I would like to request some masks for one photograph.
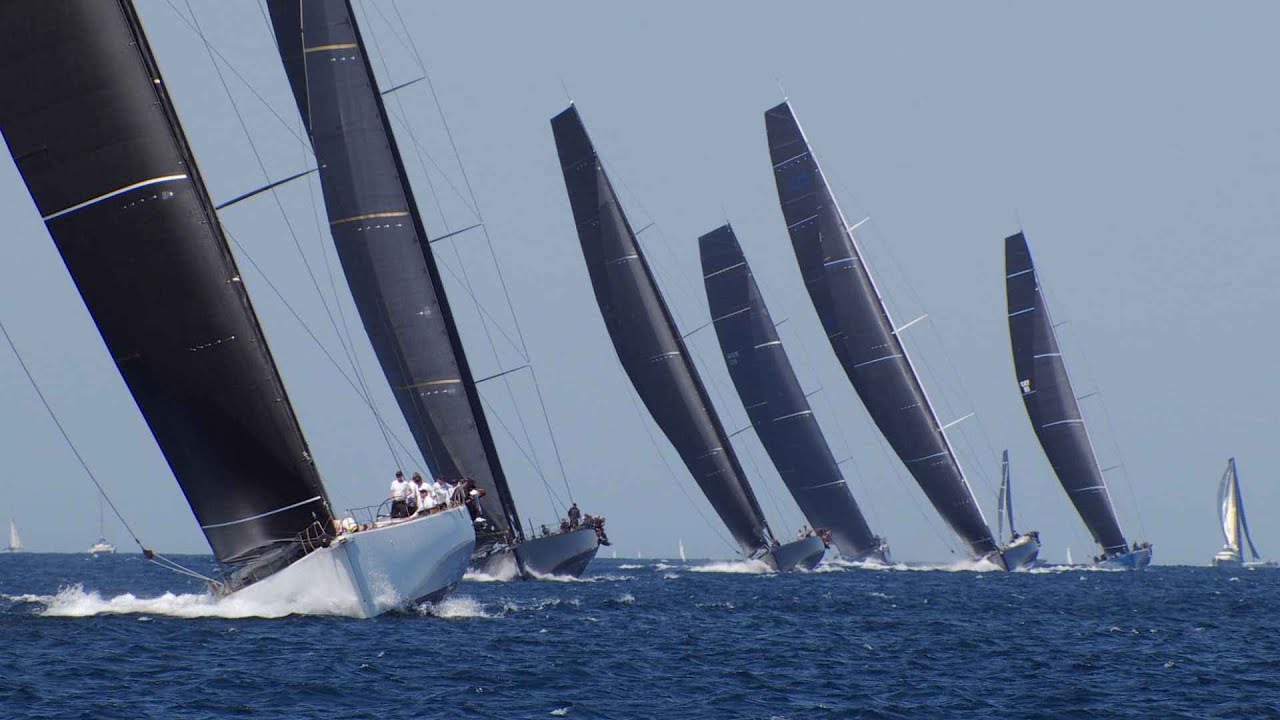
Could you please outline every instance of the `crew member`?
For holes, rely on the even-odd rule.
[[[575,502],[573,503],[567,512],[570,529],[575,529],[579,526],[581,519],[581,512]]]
[[[394,479],[391,484],[391,518],[403,518],[409,516],[408,505],[408,499],[412,493],[411,484],[405,480],[404,475],[402,471],[396,471]]]

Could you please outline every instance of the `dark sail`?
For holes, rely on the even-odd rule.
[[[940,514],[978,557],[997,549],[991,533],[890,320],[847,225],[787,101],[765,112],[768,142],[781,206],[805,284],[837,357],[878,428]]]
[[[699,238],[703,275],[712,319],[730,374],[756,434],[812,527],[830,530],[832,541],[847,559],[863,558],[880,549],[881,540],[872,534],[835,460],[791,366],[764,301],[732,228],[727,224]]]
[[[772,537],[761,510],[659,290],[633,232],[575,108],[571,106],[551,120],[563,174],[586,264],[600,310],[620,361],[638,393],[745,554],[752,557],[770,548]]]
[[[103,0],[44,0],[0,3],[0,129],[33,198],[111,354],[220,562],[258,567],[260,577],[305,550],[301,543],[289,543],[305,532],[330,533],[332,520],[325,492],[208,195],[132,4]],[[265,570],[253,561],[274,548],[274,564]]]
[[[307,124],[317,159],[332,238],[363,324],[417,445],[434,471],[448,479],[469,478],[488,491],[482,502],[487,516],[503,530],[521,538],[520,519],[493,441],[429,243],[354,16],[348,0],[269,0],[268,6],[277,42],[300,112]]]
[[[1109,553],[1127,551],[1127,545],[1116,518],[1111,498],[1101,472],[1057,343],[1048,309],[1041,294],[1030,252],[1023,233],[1019,232],[1005,240],[1006,276],[1009,327],[1016,378],[1032,427],[1052,467],[1095,541]]]

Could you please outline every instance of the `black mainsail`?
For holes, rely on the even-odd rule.
[[[1042,294],[1025,235],[1020,232],[1005,239],[1006,279],[1009,328],[1015,372],[1021,396],[1034,431],[1056,475],[1095,541],[1109,553],[1124,553],[1128,548],[1116,517],[1112,501],[1101,471],[1055,336],[1052,320]]]
[[[884,542],[871,532],[841,472],[788,359],[766,305],[731,225],[726,224],[699,238],[704,283],[717,336],[732,379],[756,433],[795,500],[812,527],[829,530],[834,543],[846,559],[862,559],[882,550]]]
[[[268,9],[282,60],[315,152],[331,233],[357,308],[381,366],[423,457],[436,473],[450,479],[469,478],[488,492],[481,501],[487,518],[515,540],[523,539],[520,521],[442,283],[441,278],[349,0],[268,0]]]
[[[574,105],[551,120],[564,179],[586,264],[600,310],[620,361],[637,393],[747,557],[763,556],[773,544],[773,536],[657,285],[642,251]]]
[[[974,556],[984,556],[998,549],[994,539],[893,325],[846,222],[788,102],[784,102],[765,112],[767,136],[781,207],[806,287],[837,357],[876,425],[944,520],[967,543]]]
[[[261,578],[297,559],[315,545],[296,541],[302,535],[332,533],[332,517],[324,489],[218,219],[133,6],[125,0],[44,0],[0,3],[0,130],[52,237],[123,378],[180,485],[219,562]]]

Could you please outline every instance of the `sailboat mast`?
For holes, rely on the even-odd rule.
[[[488,492],[481,501],[488,518],[517,539],[524,539],[519,514],[501,463],[444,286],[352,6],[348,0],[268,0],[268,8],[282,60],[316,155],[330,229],[351,292],[376,355],[421,453],[435,472],[449,479],[470,478]]]
[[[943,519],[967,543],[972,554],[980,558],[999,548],[905,347],[900,340],[856,238],[833,195],[811,147],[788,102],[765,111],[766,131],[780,205],[806,286],[833,349],[873,421]]]

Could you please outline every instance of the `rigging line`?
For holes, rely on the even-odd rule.
[[[126,530],[132,539],[144,553],[150,552],[143,544],[94,474],[83,457],[38,384],[4,324],[0,321],[0,330],[29,382],[69,448],[85,472]]]
[[[322,206],[323,200],[317,202],[314,183],[307,182],[308,193],[314,225],[314,235],[324,266],[340,324],[334,323],[335,333],[359,386],[354,386],[358,395],[363,392],[363,398],[381,428],[390,429],[375,401],[357,351],[350,321],[346,315],[330,257],[330,250],[336,255],[336,244],[325,240],[330,233],[324,217],[326,213]],[[429,466],[427,457],[408,450],[400,439],[396,437],[396,444],[403,452],[408,465],[417,465],[421,456],[423,469]],[[309,141],[302,150],[304,159],[314,154],[314,147]],[[258,5],[266,27],[272,27],[263,4]],[[303,133],[309,138],[311,133],[300,113],[299,124]],[[309,87],[308,65],[303,61],[304,87]],[[401,467],[400,458],[392,449],[391,454],[393,467]],[[307,109],[307,118],[311,117],[310,96],[309,91],[306,95]],[[317,293],[323,297],[323,293],[317,285]],[[319,167],[319,158],[315,158],[315,166]],[[301,246],[297,251],[302,255]],[[297,31],[302,35],[302,28]]]
[[[547,409],[534,367],[530,364],[529,368],[531,376],[547,428],[553,450],[567,494],[571,503],[574,503],[573,493],[567,478],[566,470],[555,434],[552,430],[552,425],[550,421]]]
[[[373,406],[371,398],[366,396],[324,345],[306,322],[301,317],[270,278],[236,238],[224,228],[225,234],[238,250],[240,254],[259,275],[275,295],[339,373],[350,385],[360,399],[364,401],[373,414],[393,459],[399,461],[392,446],[393,432]],[[403,444],[397,437],[394,441],[403,448]]]
[[[718,526],[709,521],[699,504],[694,501],[678,478],[670,462],[658,443],[649,422],[657,423],[652,418],[641,410],[636,397],[637,393],[631,389],[629,379],[626,379],[628,389],[624,391],[630,400],[634,412],[645,430],[646,434],[655,453],[661,460],[671,481],[685,498],[688,506],[693,508],[703,522],[735,555],[742,556],[741,548],[726,538]],[[618,372],[623,373],[625,377],[624,369],[619,361],[616,367]]]
[[[216,49],[206,43],[210,52],[223,62],[226,66],[280,123],[296,139],[303,145],[310,147],[307,139],[297,133],[294,129],[237,69],[231,62]],[[165,0],[173,11],[188,27],[203,39],[203,36],[197,25],[193,24],[194,14],[190,20],[178,10],[174,4],[173,0]],[[265,27],[271,27],[268,20]],[[192,10],[188,2],[188,11]],[[259,5],[260,11],[263,6]]]
[[[553,514],[558,517],[557,503],[566,508],[559,497],[555,493],[543,474],[541,469],[519,443],[514,435],[500,416],[494,411],[494,416],[500,427],[517,448],[542,482],[547,493],[549,501],[552,505]],[[481,396],[482,403],[491,410],[495,410],[490,402]]]
[[[263,158],[229,87],[221,67],[217,61],[212,44],[203,31],[189,0],[185,1],[195,31],[200,38],[208,53],[212,64],[261,171],[264,179],[270,183],[270,176]],[[303,251],[292,221],[285,210],[277,189],[273,188],[270,193],[289,231],[290,236],[315,290],[336,334],[341,334],[331,309],[308,258]],[[370,408],[377,416],[378,412],[370,401]],[[394,451],[392,455],[395,460]]]
[[[537,470],[544,483],[546,482],[540,462],[537,457],[536,448],[533,442],[519,404],[516,400],[509,378],[503,378],[503,385],[513,408]],[[475,299],[474,286],[466,269],[466,265],[463,260],[458,246],[455,242],[452,246],[459,266],[464,286],[467,290],[469,296]],[[489,327],[484,321],[482,314],[481,327],[492,352],[496,363],[501,367],[501,358]],[[383,66],[384,74],[389,75],[389,68],[378,41],[376,31],[368,33],[373,43],[373,48]],[[429,179],[431,174],[427,173],[429,185],[438,207],[447,233],[450,229],[449,224],[434,188]],[[419,147],[412,125],[405,123],[405,129],[413,140],[415,147]],[[402,101],[398,95],[393,97],[402,115],[407,118],[407,114],[404,110]],[[523,337],[521,337],[521,347],[527,363],[527,350],[524,350]],[[478,212],[473,208],[478,220],[483,221]],[[367,26],[372,27],[371,23],[367,22],[368,15],[366,11],[365,15]],[[487,229],[482,225],[482,230],[487,236]],[[478,312],[480,303],[475,300]],[[430,87],[430,80],[428,76],[428,84]],[[422,162],[420,155],[418,162]],[[508,295],[509,308],[510,303]]]

